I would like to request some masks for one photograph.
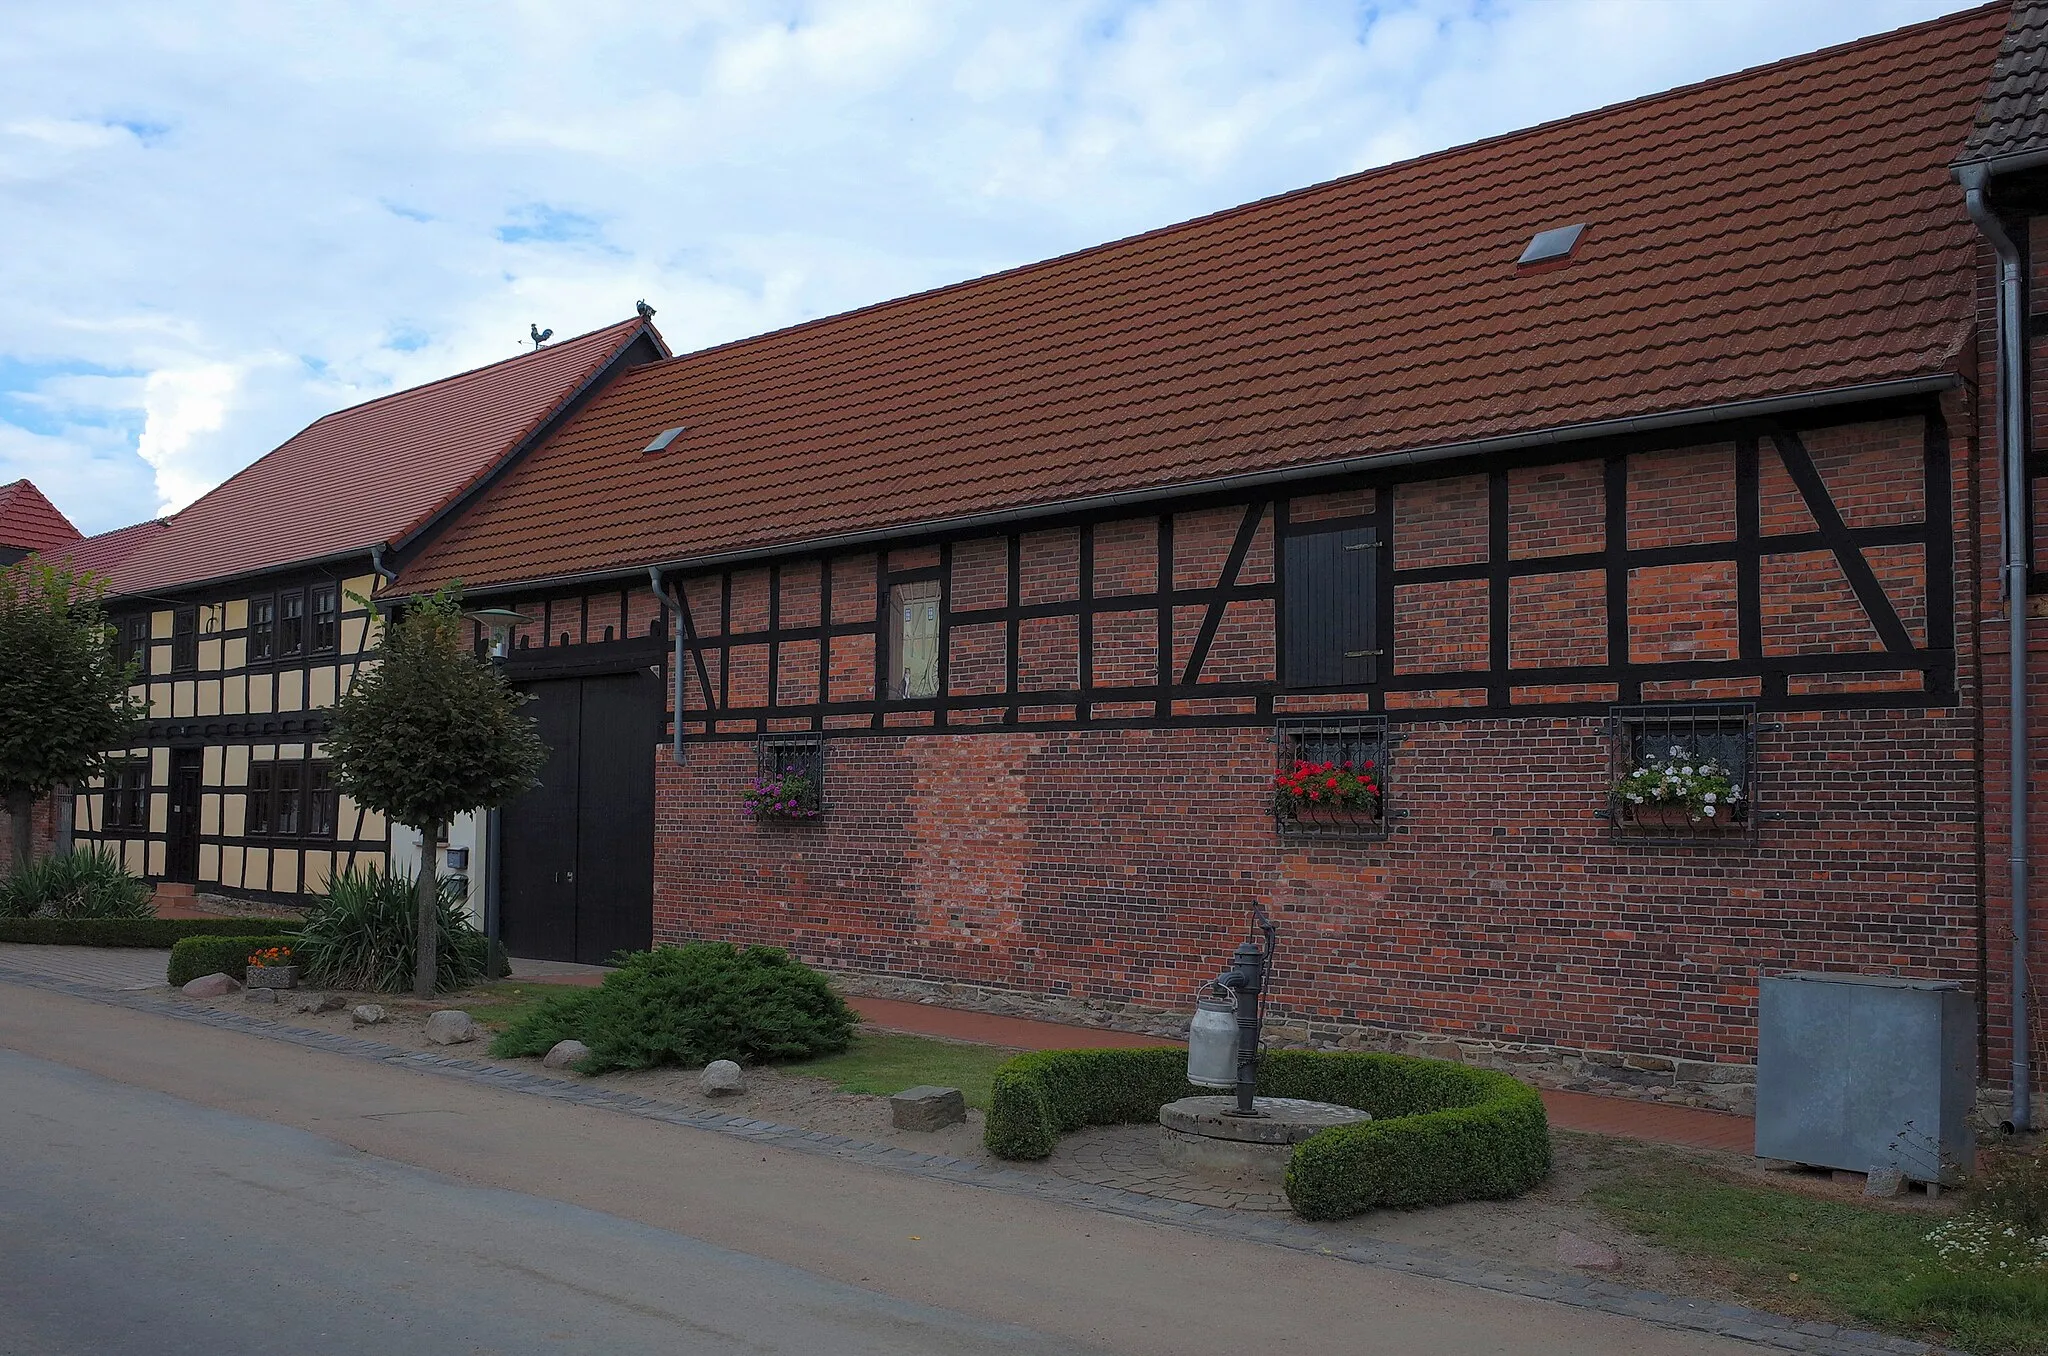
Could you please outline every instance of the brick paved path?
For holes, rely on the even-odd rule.
[[[105,990],[141,990],[165,985],[169,950],[10,944],[0,944],[0,968],[42,975]]]

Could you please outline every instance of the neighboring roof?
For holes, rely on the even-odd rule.
[[[1963,161],[1992,161],[2048,149],[2048,0],[2017,0],[2012,9],[1994,72],[1962,156]]]
[[[30,480],[20,479],[0,487],[0,546],[30,551],[39,551],[79,540],[81,534]]]
[[[76,541],[58,549],[46,550],[46,554],[61,560],[75,572],[90,572],[105,578],[122,562],[168,530],[169,521],[159,519],[145,521]]]
[[[659,336],[645,320],[637,318],[458,375],[326,415],[171,518],[169,528],[114,569],[109,588],[115,594],[163,591],[212,579],[361,552],[380,544],[400,544],[514,452],[601,371],[645,333],[665,357]]]
[[[472,587],[592,575],[979,514],[1545,430],[1952,373],[1971,327],[1976,240],[1946,166],[1963,142],[1997,51],[2006,10],[1993,6],[1321,185],[1064,257],[626,372],[475,501],[400,578],[408,589],[459,579]],[[1539,230],[1586,223],[1570,259],[1517,270],[1516,259]],[[688,426],[664,453],[642,454],[656,433]]]

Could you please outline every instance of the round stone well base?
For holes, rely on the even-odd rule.
[[[1160,1111],[1162,1160],[1198,1177],[1226,1186],[1282,1183],[1295,1146],[1323,1129],[1372,1119],[1368,1113],[1350,1107],[1290,1098],[1254,1098],[1254,1107],[1263,1114],[1255,1117],[1234,1116],[1235,1097],[1201,1095],[1166,1104]]]

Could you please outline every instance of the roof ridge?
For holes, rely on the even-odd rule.
[[[1302,199],[1378,176],[1544,134],[1579,123],[1759,77],[1770,72],[1835,58],[1857,49],[1901,40],[1907,35],[1963,23],[1991,10],[2010,10],[2013,0],[1989,0],[1981,4],[1863,37],[1586,110],[1272,194],[1049,257],[874,302],[692,350],[646,365],[650,368],[714,354],[779,337],[804,333],[812,328],[1030,274],[1148,240],[1159,239],[1293,199]]]

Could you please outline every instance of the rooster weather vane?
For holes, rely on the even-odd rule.
[[[540,329],[537,324],[530,324],[530,336],[536,349],[545,344],[553,335],[552,328],[544,330]]]

